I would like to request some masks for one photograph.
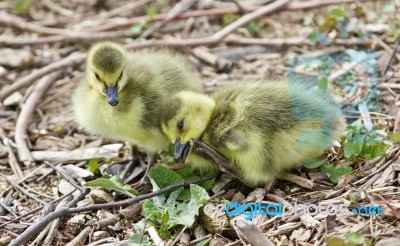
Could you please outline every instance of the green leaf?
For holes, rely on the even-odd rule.
[[[347,158],[355,157],[361,153],[364,143],[365,138],[366,136],[365,135],[357,134],[355,136],[349,139],[348,140],[345,144],[344,147],[344,156]]]
[[[94,174],[98,169],[100,165],[99,163],[100,159],[98,158],[94,158],[96,159],[91,159],[85,166],[87,170],[88,170]]]
[[[152,182],[153,183],[154,182],[157,186],[157,187],[161,189],[173,184],[178,183],[184,181],[184,179],[177,173],[165,167],[159,166],[158,167],[154,167],[149,171],[148,175]]]
[[[192,165],[185,164],[182,168],[176,171],[182,178],[186,180],[187,179],[195,178],[196,177],[193,172],[194,170],[192,166]]]
[[[190,200],[191,194],[189,189],[184,189],[179,195],[177,199],[178,200],[182,201],[186,201]]]
[[[349,126],[348,137],[343,149],[344,155],[347,159],[354,160],[359,157],[365,159],[373,159],[377,157],[385,155],[386,151],[393,144],[387,138],[386,134],[377,128],[370,127],[368,128],[359,122],[355,122]]]
[[[27,13],[32,4],[32,1],[30,0],[16,0],[15,4],[12,10],[12,13],[15,14],[22,14]]]
[[[303,26],[311,26],[311,25],[313,22],[314,16],[312,15],[308,15],[310,16],[306,16],[303,20]]]
[[[105,178],[101,178],[85,183],[85,186],[94,187],[100,187],[109,189],[117,191],[122,193],[128,196],[133,197],[137,196],[140,193],[134,189],[130,186],[128,185],[124,185],[121,178],[117,176],[113,176],[109,179]]]
[[[201,203],[203,203],[209,199],[209,196],[206,190],[198,185],[194,184],[190,184],[191,198],[191,200],[193,200],[200,204]]]
[[[211,240],[211,238],[209,238],[207,239],[202,241],[196,244],[196,246],[208,246]]]
[[[323,76],[325,77],[321,77],[323,78],[319,79],[318,84],[319,88],[324,90],[328,88],[328,81],[327,77]]]
[[[157,8],[153,7],[151,7],[147,9],[146,14],[150,19],[154,19],[153,18],[158,12]]]
[[[319,167],[326,162],[324,161],[326,160],[316,160],[318,161],[309,162],[311,163],[307,163],[303,166],[309,169],[314,169]]]
[[[131,246],[151,246],[152,244],[149,237],[146,235],[137,234],[133,234],[129,239],[128,241],[128,245]]]
[[[178,198],[180,194],[180,193],[185,189],[181,187],[181,188],[178,189],[172,192],[171,193],[168,198],[164,205],[164,206],[169,207],[174,207],[176,205],[177,201],[176,201]]]
[[[205,189],[195,184],[191,184],[190,186],[191,198],[189,203],[181,203],[174,207],[169,207],[168,210],[170,214],[170,218],[169,223],[170,227],[177,225],[184,225],[189,227],[193,225],[196,216],[199,212],[199,208],[209,199],[209,196]]]
[[[400,40],[400,28],[395,28],[390,30],[389,31],[389,35],[391,36],[396,40]]]
[[[213,186],[214,188],[215,180],[216,179],[210,179],[212,180],[207,180],[199,184],[200,186],[206,190],[210,190]]]
[[[400,133],[398,132],[390,132],[388,135],[390,140],[394,143],[399,143],[400,141]]]
[[[337,29],[338,23],[337,19],[330,16],[325,16],[323,23],[318,27],[318,29],[321,33],[331,29]]]
[[[358,232],[354,232],[347,234],[345,237],[345,241],[346,245],[351,244],[356,245],[363,244],[365,242],[365,238],[364,235]]]
[[[312,45],[316,45],[318,41],[318,37],[320,34],[320,32],[316,31],[312,33],[311,34],[308,38]]]
[[[325,243],[329,246],[344,246],[344,241],[343,239],[331,236],[329,236],[325,237]]]
[[[259,32],[260,28],[260,24],[258,20],[254,20],[254,21],[249,22],[245,27],[250,34],[254,36],[255,35]]]
[[[142,210],[146,219],[155,223],[159,234],[162,238],[166,239],[171,237],[170,229],[171,229],[178,225],[192,226],[199,212],[199,208],[209,199],[209,195],[205,189],[198,185],[192,184],[188,190],[181,188],[175,190],[169,193],[156,197],[151,200],[146,200],[143,204]],[[171,184],[183,181],[183,178],[177,173],[164,167],[153,167],[148,174],[155,190],[161,188],[165,187]],[[187,191],[190,191],[190,195],[186,202],[178,202],[178,198]],[[180,172],[185,176],[191,176],[191,168],[186,168]]]
[[[338,8],[334,8],[336,9],[331,10],[329,14],[330,17],[337,19],[343,19],[345,16],[342,10]]]
[[[168,219],[169,221],[169,216],[168,211],[161,217],[161,226],[167,225]]]
[[[147,27],[148,25],[147,21],[142,21],[138,22],[132,25],[131,30],[132,34],[136,35],[140,35]]]
[[[343,176],[348,174],[352,172],[352,168],[350,167],[340,167],[338,168],[333,165],[334,164],[326,165],[328,164],[323,164],[321,167],[321,171],[329,174],[330,180],[333,183],[338,183],[339,179]]]
[[[142,210],[146,219],[153,221],[155,223],[161,224],[163,216],[167,211],[167,209],[165,207],[156,205],[151,201],[150,200],[146,200],[143,205],[142,208]]]
[[[222,25],[225,26],[236,20],[240,18],[240,15],[234,14],[224,14],[226,15],[222,15]]]
[[[388,146],[380,139],[377,136],[373,135],[369,135],[371,136],[367,136],[364,145],[364,147],[361,152],[361,156],[367,159],[374,159],[375,157],[382,156],[386,153],[386,150]]]

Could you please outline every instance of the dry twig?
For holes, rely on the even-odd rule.
[[[59,70],[43,77],[37,84],[29,97],[26,101],[22,108],[16,123],[15,137],[15,141],[18,149],[19,159],[26,165],[30,165],[33,161],[29,148],[27,144],[28,140],[27,130],[29,123],[31,119],[36,106],[39,102],[45,92],[48,88],[57,78],[61,73]]]
[[[251,245],[256,246],[274,246],[274,245],[261,231],[252,221],[249,221],[242,218],[234,219],[234,223],[243,234],[247,241],[251,243]]]
[[[245,15],[225,27],[211,36],[210,37],[196,38],[192,38],[180,40],[170,39],[172,40],[152,40],[132,43],[124,46],[129,49],[138,48],[142,48],[155,46],[188,47],[202,45],[214,45],[218,43],[229,34],[238,28],[252,21],[253,20],[265,15],[270,14],[279,9],[284,7],[290,0],[278,0],[270,4],[257,9],[255,11]]]
[[[296,10],[306,10],[314,8],[318,8],[329,5],[333,5],[341,3],[348,3],[355,2],[355,0],[327,0],[323,1],[315,0],[304,2],[292,2],[286,5],[282,10],[287,10],[291,11]],[[217,15],[232,14],[239,13],[243,10],[236,6],[237,7],[220,8],[201,10],[192,11],[183,13],[175,18],[179,19],[184,19],[192,17],[196,17]],[[140,16],[128,19],[122,20],[120,19],[113,21],[110,20],[107,24],[97,27],[87,29],[86,31],[94,32],[110,30],[129,27],[135,23],[148,20],[148,16]],[[152,17],[153,21],[160,21],[166,18],[167,14],[159,14]],[[250,6],[245,9],[248,11],[254,11],[261,8],[260,6]],[[371,1],[369,0],[361,0],[364,1]]]
[[[185,11],[192,5],[197,1],[194,0],[184,0],[179,2],[172,8],[170,10],[162,21],[156,23],[140,35],[138,39],[144,39],[148,37],[150,35],[156,30],[160,28],[168,22],[170,21]]]

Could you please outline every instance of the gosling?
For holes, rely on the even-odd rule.
[[[280,176],[284,171],[313,160],[323,154],[324,149],[331,147],[334,141],[340,139],[346,128],[346,124],[338,107],[321,93],[312,92],[298,82],[278,81],[258,81],[237,83],[220,89],[210,96],[189,91],[180,92],[175,95],[165,104],[162,114],[162,129],[169,138],[175,145],[175,161],[184,162],[187,157],[194,166],[200,169],[209,168],[211,163],[191,152],[190,139],[198,139],[228,158],[241,175],[247,185],[254,186],[265,184],[269,181]]]
[[[81,80],[73,94],[72,101],[75,118],[77,122],[86,132],[107,138],[128,141],[145,149],[152,160],[148,162],[154,162],[154,158],[157,152],[168,147],[170,141],[162,131],[160,115],[161,108],[172,95],[183,90],[190,91],[200,91],[201,85],[183,57],[165,50],[156,50],[128,52],[120,45],[110,41],[104,41],[93,45],[88,54],[85,78]]]

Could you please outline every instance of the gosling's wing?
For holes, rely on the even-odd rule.
[[[206,132],[205,136],[210,144],[218,148],[226,148],[230,150],[239,150],[245,148],[247,145],[246,132],[244,123],[246,115],[243,115],[243,107],[240,107],[240,104],[234,100],[235,96],[231,93],[235,91],[219,91],[218,95],[214,95],[214,99],[216,99],[216,106],[214,111],[211,117],[210,122],[205,132]]]
[[[143,65],[151,69],[151,71],[155,76],[152,82],[154,83],[164,91],[168,93],[175,93],[179,91],[185,90],[200,91],[201,85],[200,81],[194,69],[185,57],[183,56],[164,49],[153,49],[129,54],[133,64],[138,64]]]

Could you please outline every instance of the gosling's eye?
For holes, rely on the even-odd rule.
[[[185,122],[183,118],[182,120],[181,120],[177,123],[177,127],[181,132],[185,126]]]
[[[100,78],[98,74],[96,72],[95,75],[96,79],[100,81]]]

